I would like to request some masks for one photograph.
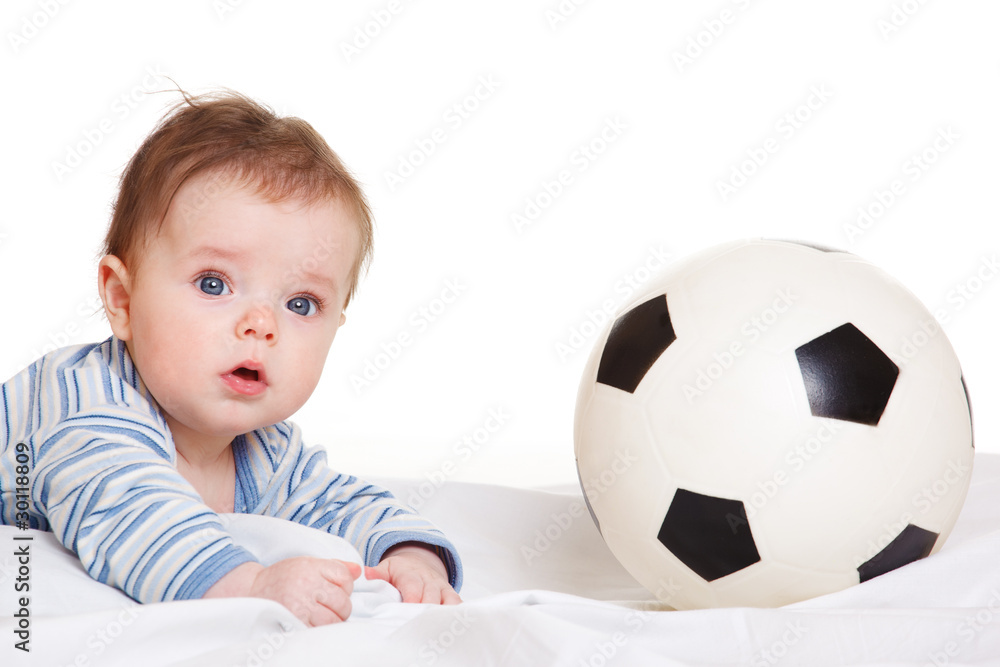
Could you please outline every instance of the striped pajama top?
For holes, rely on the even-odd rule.
[[[167,423],[137,372],[123,342],[113,336],[101,343],[68,347],[47,354],[0,386],[0,524],[15,525],[22,521],[32,528],[51,531],[64,546],[74,552],[92,578],[117,588],[141,602],[199,598],[224,575],[242,563],[256,560],[224,531],[219,519],[175,468],[176,454]],[[386,550],[402,542],[418,541],[432,548],[445,562],[453,588],[460,589],[463,569],[454,546],[433,525],[396,501],[388,491],[329,469],[323,449],[304,447],[298,425],[285,421],[235,438],[232,445],[236,469],[235,511],[287,519],[343,537],[356,547],[367,565],[376,565]]]

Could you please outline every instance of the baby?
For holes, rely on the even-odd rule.
[[[310,125],[297,118],[281,118],[241,94],[223,93],[184,98],[156,127],[126,167],[98,270],[98,287],[113,335],[103,343],[66,348],[47,354],[0,387],[0,522],[52,531],[96,580],[117,587],[140,602],[216,597],[256,596],[280,601],[306,624],[315,626],[347,619],[358,564],[330,559],[292,558],[264,567],[224,531],[217,513],[255,513],[287,519],[344,537],[362,553],[368,578],[385,579],[399,590],[404,602],[458,603],[462,569],[455,547],[433,526],[399,503],[385,490],[330,470],[323,450],[304,447],[299,427],[285,420],[306,402],[318,383],[325,360],[372,247],[372,219],[365,196],[335,154]]]

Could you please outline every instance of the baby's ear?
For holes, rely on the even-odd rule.
[[[131,337],[130,314],[130,299],[131,279],[127,268],[121,260],[113,255],[106,255],[100,261],[98,268],[98,287],[108,321],[116,337],[123,341],[128,341]]]
[[[338,327],[342,327],[345,324],[346,320],[346,315],[342,310],[340,317],[340,321]]]

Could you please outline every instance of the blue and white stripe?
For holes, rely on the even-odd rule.
[[[15,450],[18,443],[28,444],[30,476],[29,526],[52,531],[64,546],[76,553],[91,577],[120,589],[140,602],[200,598],[215,582],[239,564],[255,560],[251,554],[233,542],[214,513],[175,468],[176,455],[167,424],[134,367],[124,344],[113,336],[102,343],[64,348],[42,357],[0,387],[0,523],[14,525],[17,519]],[[237,437],[233,444],[237,481],[234,511],[279,517],[330,532],[351,541],[369,565],[376,565],[385,551],[400,542],[418,541],[430,546],[443,558],[456,591],[461,586],[462,568],[454,547],[434,526],[397,502],[386,490],[329,469],[323,449],[304,447],[298,426],[283,422]]]

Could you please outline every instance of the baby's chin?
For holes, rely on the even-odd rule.
[[[171,415],[168,419],[172,429],[182,428],[188,434],[200,438],[218,441],[225,440],[231,442],[234,438],[288,419],[289,415],[226,415],[218,413],[207,415],[183,415],[177,416]]]
[[[213,424],[207,427],[204,431],[200,431],[204,435],[210,437],[227,438],[231,440],[237,437],[274,424],[283,421],[283,419],[270,419],[266,420],[242,421],[229,422],[222,424]]]

